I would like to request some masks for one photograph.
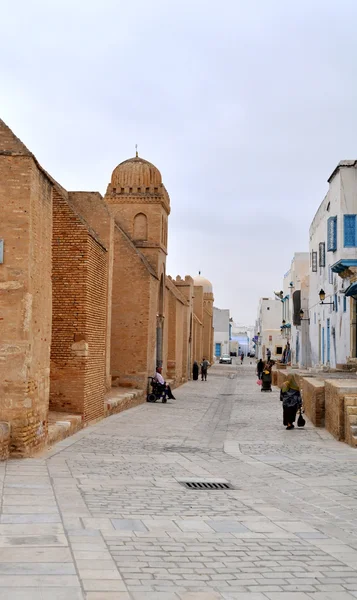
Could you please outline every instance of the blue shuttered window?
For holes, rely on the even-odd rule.
[[[350,214],[344,216],[344,247],[357,247],[357,238],[356,219],[356,215]]]
[[[337,249],[337,217],[335,216],[333,217],[329,217],[327,221],[327,251],[336,251]]]
[[[343,312],[346,312],[347,308],[347,300],[346,296],[343,296]]]
[[[334,296],[334,307],[333,307],[336,312],[338,311],[338,298],[336,293]]]

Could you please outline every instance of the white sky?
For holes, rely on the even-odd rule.
[[[271,295],[274,289],[280,289],[294,252],[308,250],[308,227],[327,189],[326,180],[340,159],[357,158],[357,0],[226,0],[222,2],[207,0],[85,0],[3,0],[1,4],[0,69],[2,117],[60,184],[71,190],[99,190],[103,195],[115,165],[135,154],[135,143],[139,144],[139,154],[156,165],[161,171],[171,198],[168,271],[172,276],[201,273],[213,282],[217,307],[230,309],[236,322],[254,322],[259,297]]]

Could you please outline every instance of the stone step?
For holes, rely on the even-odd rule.
[[[111,389],[111,391],[105,396],[104,411],[105,416],[107,416],[118,413],[138,405],[144,402],[147,394],[142,390],[138,389],[132,389],[116,387]]]
[[[50,411],[48,418],[48,435],[47,442],[49,446],[54,444],[72,435],[83,428],[83,423],[82,416],[79,415]]]

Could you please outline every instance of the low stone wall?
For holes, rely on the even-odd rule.
[[[286,381],[289,374],[286,370],[278,370],[277,373],[277,384],[276,384],[280,389],[285,381]]]
[[[338,379],[334,380],[325,380],[325,428],[338,440],[345,441],[345,396],[357,395],[357,379]]]
[[[10,445],[10,428],[9,424],[4,422],[0,422],[0,460],[4,460],[8,459],[9,455]]]
[[[310,377],[298,377],[303,400],[304,409],[307,416],[316,427],[323,427],[325,423],[325,382],[321,380]]]

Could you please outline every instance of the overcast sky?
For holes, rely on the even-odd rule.
[[[308,227],[327,190],[326,180],[340,159],[357,158],[357,0],[149,0],[1,0],[0,66],[1,116],[53,176],[68,190],[98,190],[104,194],[114,166],[135,154],[135,143],[139,145],[139,154],[159,167],[171,198],[168,274],[194,274],[199,271],[212,281],[217,307],[230,309],[235,321],[248,324],[255,320],[259,296],[271,296],[273,289],[280,289],[294,252],[308,250]]]

